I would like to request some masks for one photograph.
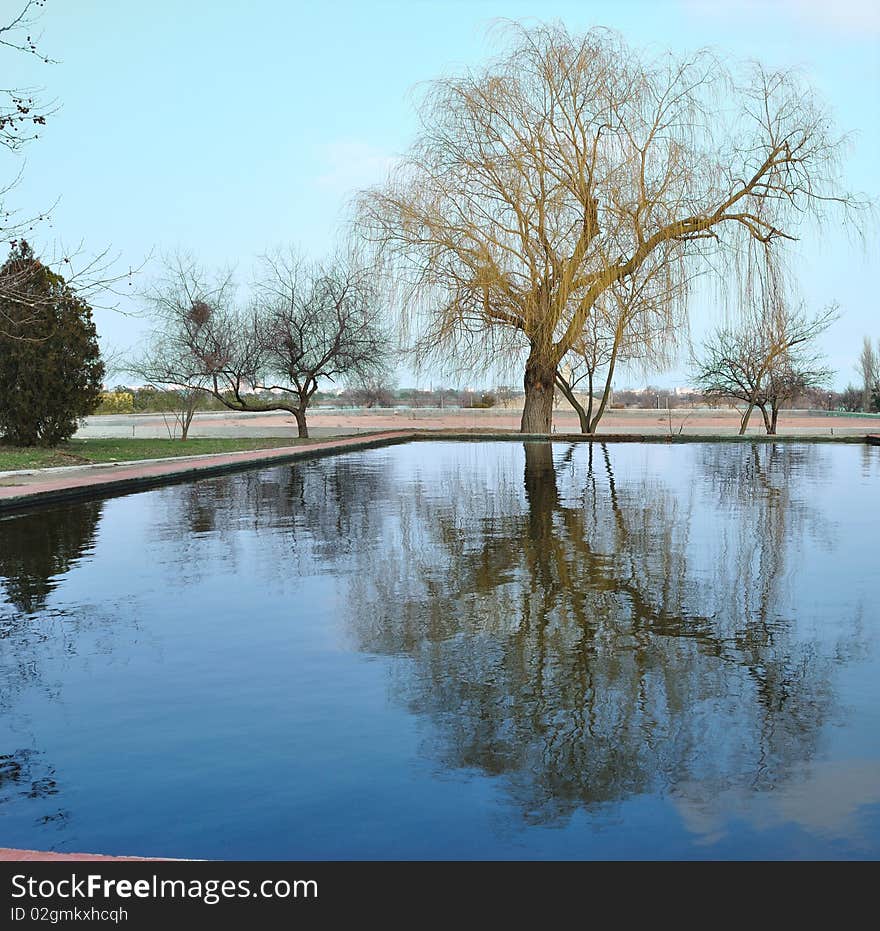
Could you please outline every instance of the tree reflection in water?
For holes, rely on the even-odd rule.
[[[834,702],[830,676],[842,650],[823,651],[798,636],[781,585],[785,563],[800,532],[826,532],[794,494],[795,474],[809,464],[810,448],[742,447],[742,451],[708,446],[700,463],[709,483],[677,493],[649,474],[616,479],[608,446],[572,447],[560,454],[549,443],[525,443],[524,484],[475,485],[474,473],[452,474],[439,495],[422,488],[398,500],[396,544],[363,555],[351,596],[351,617],[360,650],[406,657],[410,662],[396,665],[395,693],[412,711],[433,721],[425,749],[443,766],[503,776],[528,821],[546,822],[567,816],[578,808],[681,785],[748,784],[752,789],[771,788],[813,755]],[[713,517],[715,548],[702,552],[707,540],[691,541],[698,495],[719,496]]]
[[[0,663],[0,713],[8,713],[24,689],[34,686],[51,693],[53,685],[44,681],[40,661],[43,656],[41,645],[60,636],[60,625],[45,615],[48,600],[64,575],[92,549],[104,504],[100,500],[72,506],[41,510],[19,516],[0,519],[0,586],[6,602],[0,601],[0,650],[17,661]],[[54,767],[38,749],[2,746],[0,750],[0,807],[15,799],[27,799],[39,807],[39,818],[42,823],[64,826],[69,813],[58,809],[53,798],[59,791]]]
[[[824,450],[814,446],[705,444],[685,456],[681,447],[654,447],[644,459],[601,444],[527,444],[454,446],[455,455],[436,457],[431,443],[267,469],[157,490],[130,502],[145,513],[144,577],[117,582],[114,595],[133,599],[112,623],[120,631],[179,593],[208,592],[221,578],[242,580],[232,597],[254,612],[290,604],[290,619],[298,623],[313,607],[301,601],[300,578],[328,574],[348,608],[340,623],[358,651],[391,656],[392,696],[425,722],[422,752],[441,769],[497,775],[527,823],[553,824],[577,811],[651,792],[672,793],[694,820],[709,824],[704,800],[797,785],[826,784],[804,775],[804,766],[821,758],[826,725],[839,711],[834,689],[835,668],[860,649],[858,625],[842,618],[842,641],[817,643],[801,615],[809,606],[798,561],[802,544],[832,547],[836,529],[801,492],[827,463]],[[6,603],[0,603],[0,642],[14,659],[0,668],[0,707],[7,711],[28,684],[49,693],[55,686],[40,664],[66,646],[52,625],[52,590],[93,545],[103,504],[88,503],[0,521],[0,572]],[[42,791],[48,816],[65,817],[53,770],[37,751],[20,751],[17,744],[0,748],[0,801]],[[61,606],[70,645],[101,614],[79,603]],[[863,470],[878,469],[879,450],[868,450]],[[127,656],[127,634],[105,648]],[[681,462],[695,463],[694,471],[674,472]]]
[[[56,612],[46,610],[50,597],[66,574],[91,551],[94,544],[104,502],[94,501],[80,504],[43,510],[0,519],[0,594],[0,645],[7,660],[14,656],[15,662],[0,662],[0,710],[5,710],[24,685],[41,682],[40,667],[41,645],[61,638],[59,618]]]
[[[100,500],[58,507],[0,519],[0,580],[7,600],[21,612],[33,614],[43,609],[49,596],[58,584],[59,578],[92,547],[103,506]]]

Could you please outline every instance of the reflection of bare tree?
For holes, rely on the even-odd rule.
[[[11,753],[0,753],[0,812],[6,803],[26,799],[30,805],[35,823],[43,825],[53,824],[62,829],[66,827],[71,814],[59,805],[59,790],[54,767],[47,763],[40,752],[27,749],[19,749]]]
[[[53,797],[58,795],[59,789],[56,781],[54,768],[46,763],[39,752],[26,749],[20,749],[12,753],[0,754],[0,806],[17,798],[25,798],[46,804],[40,807],[45,811],[38,817],[41,823],[56,821],[62,823],[69,817],[67,812],[56,809],[53,803]]]
[[[44,608],[48,597],[57,585],[57,580],[92,546],[104,502],[94,501],[66,507],[61,507],[0,519],[0,577],[7,598],[18,610],[34,614]]]
[[[433,720],[429,751],[448,765],[502,775],[529,820],[552,820],[578,808],[685,781],[743,779],[768,785],[812,754],[833,700],[830,681],[832,661],[795,637],[790,620],[774,616],[771,634],[750,614],[724,608],[718,600],[736,588],[741,553],[708,573],[689,542],[695,493],[677,494],[650,476],[616,478],[608,447],[578,447],[554,458],[551,445],[526,443],[524,484],[475,485],[474,473],[445,478],[442,501],[426,487],[399,499],[392,542],[375,553],[363,552],[352,593],[352,624],[361,650],[407,656],[412,662],[396,666],[395,692],[416,712]],[[756,522],[753,532],[772,536],[745,545],[789,546],[774,524]],[[767,515],[767,502],[754,496],[748,506]]]
[[[437,468],[431,446],[341,456],[170,487],[149,495],[149,540],[156,541],[169,596],[201,573],[248,571],[266,592],[296,593],[297,576],[329,572],[350,601],[349,633],[359,650],[392,656],[393,695],[426,721],[424,751],[447,767],[499,775],[526,819],[545,824],[584,808],[667,787],[695,802],[779,785],[816,758],[824,726],[835,707],[833,669],[853,655],[847,644],[815,644],[797,627],[790,579],[801,541],[828,542],[830,532],[799,481],[823,469],[823,449],[786,445],[691,447],[698,468],[691,482],[632,465],[638,458],[603,445],[520,444],[462,445]],[[47,598],[59,578],[92,544],[102,505],[88,504],[0,522],[0,572],[9,605],[0,604],[0,625],[14,661],[0,667],[0,705],[5,712],[27,686],[58,689],[41,660],[71,650],[108,613]],[[51,785],[51,768],[12,744],[0,747],[0,800]],[[138,621],[136,605],[123,613],[127,628]],[[402,494],[395,481],[397,467],[405,470]]]
[[[169,567],[182,576],[175,581],[191,582],[201,576],[200,560],[206,557],[206,541],[230,572],[237,571],[249,546],[248,535],[258,532],[265,551],[257,570],[268,581],[282,573],[288,575],[326,565],[328,571],[337,569],[335,562],[359,546],[377,542],[381,522],[381,503],[391,492],[387,468],[345,455],[217,477],[165,489],[161,520],[155,526]]]
[[[6,603],[0,602],[0,649],[16,661],[0,664],[0,709],[6,714],[23,689],[34,684],[51,691],[53,686],[43,680],[37,645],[60,636],[59,626],[54,621],[53,612],[47,612],[47,602],[61,579],[93,547],[103,507],[103,502],[97,501],[44,510],[0,520],[0,580]],[[0,750],[0,805],[22,797],[35,802],[41,823],[57,822],[63,826],[68,814],[57,808],[58,787],[53,766],[36,750],[2,746]],[[65,638],[61,637],[60,650],[66,649]]]
[[[862,474],[866,476],[871,474],[871,471],[880,472],[880,447],[864,444],[861,446],[862,460]]]
[[[722,448],[714,444],[701,447],[701,469],[711,504],[729,519],[717,523],[718,554],[706,593],[707,604],[719,621],[717,627],[745,663],[755,687],[755,695],[764,714],[762,741],[772,746],[776,741],[789,742],[796,733],[803,742],[816,739],[815,704],[822,708],[830,702],[829,688],[832,660],[817,654],[809,643],[795,644],[789,634],[795,622],[787,585],[794,542],[808,537],[828,546],[834,532],[816,508],[798,494],[805,476],[814,479],[823,472],[822,450],[810,445],[753,444],[747,447]]]

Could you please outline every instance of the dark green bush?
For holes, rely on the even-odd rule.
[[[6,442],[21,446],[54,445],[72,436],[82,418],[96,409],[100,401],[104,367],[100,354],[91,308],[69,288],[63,278],[41,263],[26,242],[14,245],[0,272],[0,434]]]

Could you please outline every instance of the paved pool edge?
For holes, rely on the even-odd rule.
[[[42,862],[65,861],[128,861],[133,862],[137,861],[144,862],[166,860],[166,858],[155,858],[131,856],[120,856],[86,853],[69,853],[0,847],[0,862]]]
[[[653,434],[615,434],[588,436],[580,433],[528,434],[504,431],[466,430],[419,430],[409,429],[335,438],[306,445],[283,447],[171,459],[145,460],[114,464],[99,463],[70,469],[62,476],[58,470],[21,471],[29,480],[18,484],[0,485],[0,515],[71,501],[132,493],[146,489],[262,467],[287,464],[295,461],[416,441],[464,441],[642,443],[676,444],[705,443],[823,443],[880,445],[880,436],[721,435]],[[41,481],[43,471],[49,474]]]
[[[39,472],[29,472],[25,483],[0,485],[0,514],[35,508],[64,502],[130,493],[151,488],[260,467],[284,464],[304,459],[400,443],[410,439],[411,431],[392,431],[353,437],[335,438],[306,445],[187,457],[182,462],[178,459],[146,460],[115,464],[93,464],[61,475],[56,472],[41,482]]]

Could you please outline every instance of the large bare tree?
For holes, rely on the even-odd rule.
[[[351,259],[340,258],[323,264],[309,263],[290,250],[263,257],[248,303],[237,304],[228,274],[211,280],[193,259],[178,256],[169,262],[166,276],[148,295],[159,325],[137,371],[150,381],[178,389],[210,393],[230,409],[242,411],[287,411],[295,417],[300,438],[308,436],[306,411],[321,380],[365,378],[384,369],[391,347],[384,325],[384,299],[373,272]]]
[[[560,360],[576,347],[604,295],[621,283],[645,280],[686,307],[690,278],[701,268],[734,267],[750,247],[770,248],[795,236],[805,220],[824,221],[831,206],[854,207],[857,201],[839,184],[837,164],[843,142],[813,94],[793,74],[766,71],[757,65],[733,72],[708,51],[682,59],[669,54],[652,57],[628,46],[617,34],[600,28],[576,37],[559,25],[513,26],[510,48],[484,68],[430,83],[420,108],[421,129],[415,142],[384,186],[365,192],[358,200],[359,227],[388,263],[400,288],[401,305],[422,352],[450,352],[476,366],[505,357],[525,358],[523,431],[550,431],[554,388]]]

